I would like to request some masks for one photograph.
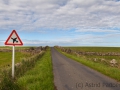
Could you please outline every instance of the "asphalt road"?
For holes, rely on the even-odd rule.
[[[54,82],[57,89],[58,90],[120,90],[120,83],[119,83],[116,81],[98,72],[83,65],[75,61],[70,59],[63,55],[53,48],[51,48],[52,56],[53,67],[54,77]]]

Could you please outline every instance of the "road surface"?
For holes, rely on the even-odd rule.
[[[75,61],[68,58],[60,53],[52,47],[51,49],[52,55],[53,68],[54,76],[54,82],[57,89],[58,90],[120,90],[120,83],[119,83],[116,81],[98,72],[83,65]]]

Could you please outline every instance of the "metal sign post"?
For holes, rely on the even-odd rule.
[[[12,57],[12,77],[14,80],[14,75],[15,63],[15,46],[13,46],[13,50]]]

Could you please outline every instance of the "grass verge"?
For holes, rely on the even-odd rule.
[[[47,50],[45,54],[44,53],[43,57],[38,60],[35,66],[35,67],[28,71],[21,77],[17,80],[18,85],[23,88],[21,89],[24,90],[54,90],[53,75],[52,70],[52,66],[51,55],[50,50],[51,49]]]
[[[18,63],[20,64],[15,65],[15,75],[14,79],[12,79],[11,74],[11,67],[7,68],[1,70],[1,74],[2,72],[0,79],[0,90],[19,90],[22,88],[20,87],[19,86],[17,82],[16,82],[19,77],[23,76],[25,72],[33,68],[40,57],[41,58],[43,56],[44,52],[41,52],[28,58],[24,58],[23,57],[22,62]]]
[[[60,49],[56,48],[59,52],[63,54],[69,58],[70,58],[85,65],[89,67],[102,73],[103,74],[107,75],[108,76],[117,80],[118,81],[120,81],[120,70],[118,68],[107,66],[101,63],[95,62],[88,60],[84,59],[83,57],[79,57],[69,54],[66,53],[61,51]]]

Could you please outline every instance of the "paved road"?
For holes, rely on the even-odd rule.
[[[54,81],[55,85],[57,88],[57,90],[120,90],[120,83],[119,83],[116,81],[98,72],[83,65],[75,61],[68,58],[61,54],[53,48],[51,48],[52,56],[53,67],[54,77]]]

